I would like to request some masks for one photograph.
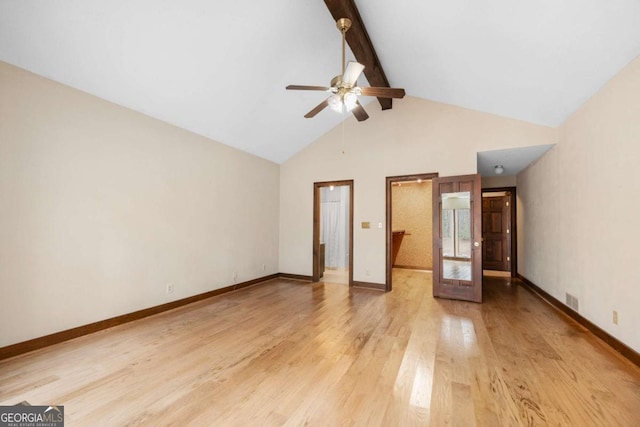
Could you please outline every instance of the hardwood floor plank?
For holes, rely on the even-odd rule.
[[[461,426],[600,425],[640,426],[640,369],[622,358],[583,328],[560,314],[509,278],[491,278],[486,281],[483,305],[432,298],[431,273],[401,269],[393,271],[393,293],[353,289],[335,283],[310,283],[281,279],[222,295],[0,362],[0,405],[12,405],[25,400],[33,404],[63,404],[68,425],[111,425],[132,426],[241,425],[290,426],[307,425],[366,426],[457,425]]]

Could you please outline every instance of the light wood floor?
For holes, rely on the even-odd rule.
[[[326,283],[330,283],[348,285],[349,281],[349,273],[348,268],[326,268],[323,273],[321,280]]]
[[[431,298],[431,273],[395,269],[393,293],[350,289],[343,285],[277,280],[205,301],[8,360],[0,362],[0,405],[11,405],[27,399],[31,404],[64,404],[67,426],[152,426],[301,425],[332,426],[336,425],[391,426],[417,425],[500,426],[556,425],[567,426],[640,426],[640,370],[509,279],[492,277],[486,285],[484,305]]]

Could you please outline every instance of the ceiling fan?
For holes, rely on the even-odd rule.
[[[335,111],[341,113],[345,110],[351,112],[359,122],[370,118],[358,100],[358,95],[367,96],[373,96],[381,98],[403,98],[405,94],[404,89],[400,88],[374,87],[357,87],[357,79],[366,67],[358,62],[352,61],[345,66],[345,45],[346,33],[351,26],[351,20],[347,18],[341,18],[336,23],[338,29],[342,35],[342,74],[337,76],[332,79],[329,87],[319,86],[290,85],[285,88],[288,90],[300,90],[323,91],[333,94],[323,101],[304,116],[306,118],[311,118],[328,106]]]

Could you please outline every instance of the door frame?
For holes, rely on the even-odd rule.
[[[386,268],[385,291],[388,292],[392,290],[392,225],[392,187],[395,182],[415,181],[419,179],[426,180],[431,180],[438,177],[438,172],[435,173],[426,173],[407,175],[386,177],[386,258]]]
[[[482,194],[496,192],[504,192],[509,194],[511,199],[510,208],[510,230],[511,238],[510,236],[511,252],[511,277],[517,277],[517,229],[516,186],[511,187],[500,187],[482,188]]]
[[[320,210],[321,202],[320,198],[321,194],[320,188],[324,187],[337,186],[349,186],[349,216],[348,220],[349,226],[349,273],[348,286],[353,287],[353,236],[354,226],[353,228],[354,208],[353,204],[354,196],[354,180],[341,180],[339,181],[334,181],[314,182],[313,199],[313,218],[312,263],[312,282],[318,282],[320,277],[318,270],[319,264],[320,242],[320,225],[321,215]]]

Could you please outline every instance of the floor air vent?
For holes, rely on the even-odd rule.
[[[579,310],[579,303],[578,298],[573,295],[566,293],[566,304],[575,311],[578,312]]]

